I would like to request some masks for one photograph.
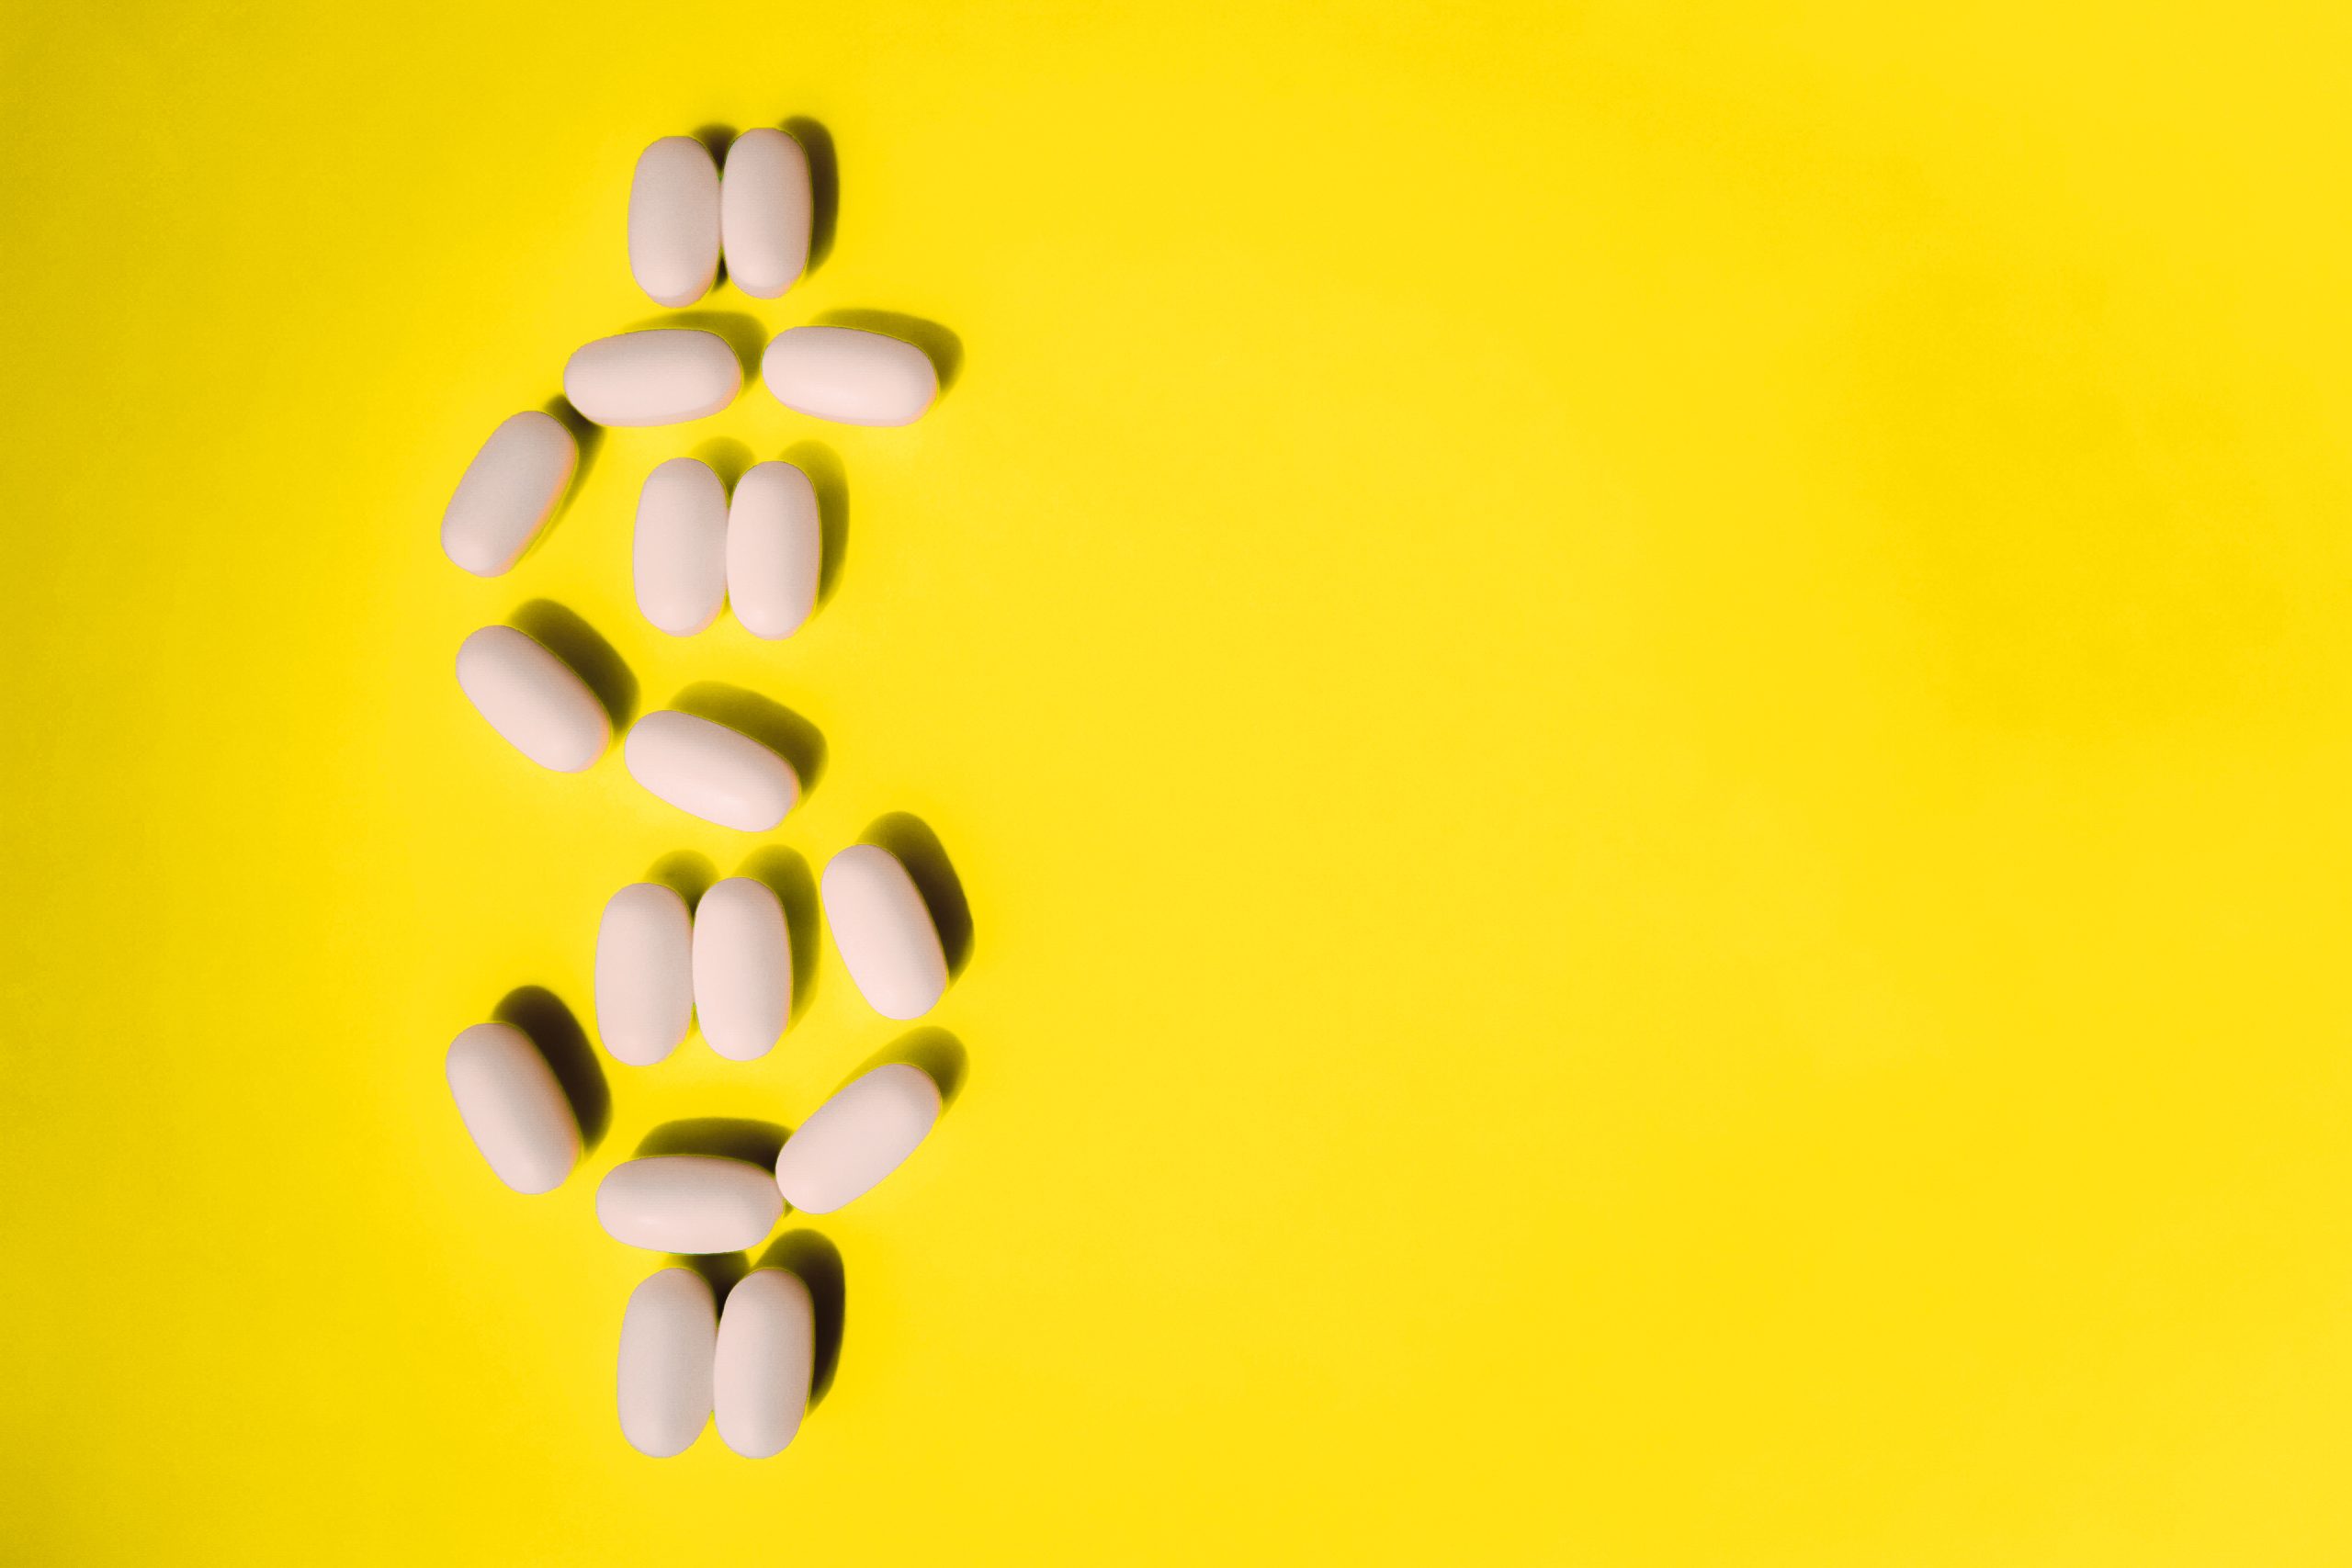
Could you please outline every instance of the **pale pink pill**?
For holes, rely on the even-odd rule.
[[[861,995],[881,1015],[903,1021],[919,1017],[938,1002],[950,980],[944,952],[924,900],[904,864],[886,849],[863,843],[840,852],[826,866],[820,885],[826,921],[837,949]]]
[[[441,527],[442,548],[454,564],[478,576],[493,577],[510,570],[542,530],[571,481],[577,464],[577,443],[570,429],[548,413],[534,411],[513,414],[493,431],[467,468],[446,510]]]
[[[673,308],[694,303],[714,286],[720,251],[720,183],[718,171],[707,149],[693,137],[671,136],[655,141],[641,152],[633,172],[628,215],[628,248],[632,274],[640,288],[659,304]]]
[[[457,658],[457,678],[463,693],[491,727],[530,760],[555,772],[574,773],[586,769],[602,755],[611,741],[610,718],[592,689],[569,665],[535,639],[512,626],[493,626],[478,629],[462,643]]]
[[[599,1033],[607,1051],[617,1060],[632,1066],[650,1066],[663,1060],[686,1037],[693,1011],[690,914],[684,899],[672,888],[657,883],[639,883],[622,888],[607,902],[600,920],[595,949],[594,997]]]
[[[709,1284],[693,1269],[671,1267],[650,1276],[631,1292],[623,1318],[617,1359],[616,1405],[623,1436],[635,1450],[651,1458],[673,1457],[692,1446],[712,1412],[717,1328],[715,1305]]]
[[[786,1200],[797,1209],[811,1213],[831,1213],[866,1192],[895,1170],[923,1140],[940,1115],[943,1101],[932,1077],[916,1066],[901,1063],[879,1066],[844,1087],[816,1111],[788,1140],[776,1161],[775,1182]]]
[[[748,294],[763,299],[780,297],[805,271],[812,230],[812,189],[807,155],[798,141],[780,130],[761,128],[739,135],[727,153],[719,194],[720,227],[729,276]]]
[[[797,802],[800,784],[786,760],[749,737],[715,722],[670,709],[646,714],[632,727],[623,745],[624,762],[631,775],[650,793],[689,814],[743,831],[764,832],[775,827]]]
[[[655,329],[624,333],[591,342],[573,353],[564,370],[564,394],[581,414],[598,424],[623,427],[657,426],[700,419],[726,409],[741,389],[741,367],[730,347],[713,333],[687,329]]]
[[[716,620],[725,602],[729,502],[723,481],[710,467],[692,457],[678,457],[658,464],[644,482],[637,507],[633,545],[633,576],[637,602],[645,617],[659,629],[676,637],[697,634]]]
[[[720,881],[706,892],[695,913],[692,956],[694,997],[703,1036],[718,1055],[739,1062],[758,1059],[776,1045],[789,1018],[793,975],[786,916],[773,890],[754,879],[737,877]]]
[[[531,1195],[559,1187],[575,1166],[581,1151],[580,1130],[558,1078],[534,1043],[517,1028],[492,1021],[469,1027],[456,1037],[446,1056],[446,1075],[463,1125],[495,1176],[513,1190]]]
[[[767,1458],[784,1450],[796,1436],[807,1409],[814,1362],[814,1316],[807,1286],[795,1273],[780,1269],[760,1269],[748,1275],[730,1290],[718,1327],[711,1380],[718,1431],[726,1447],[741,1457]]]
[[[938,392],[937,373],[929,356],[914,344],[881,334],[844,327],[808,326],[788,330],[772,341],[763,358],[762,378],[772,393],[788,408],[821,419],[857,425],[897,426],[911,423],[927,410]]]
[[[599,1184],[595,1201],[599,1223],[611,1237],[626,1245],[673,1253],[699,1254],[747,1249],[763,1239],[779,1217],[783,1202],[776,1184],[757,1165],[721,1156],[684,1155],[637,1158],[615,1167]]]
[[[802,626],[816,606],[821,566],[821,532],[819,502],[808,474],[791,464],[775,460],[755,465],[739,480],[729,510],[726,531],[726,591],[739,622],[755,636],[772,640],[789,637]]]

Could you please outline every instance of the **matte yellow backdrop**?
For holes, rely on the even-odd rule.
[[[0,24],[6,865],[0,1559],[31,1563],[1416,1562],[1860,1565],[2336,1563],[2351,1559],[2352,1282],[2346,891],[2352,876],[2352,252],[2344,200],[2352,37],[2341,5],[27,5]],[[827,946],[808,1012],[766,1061],[610,1065],[612,1129],[571,1182],[539,1199],[500,1189],[463,1138],[440,1075],[446,1043],[517,986],[546,986],[586,1019],[597,909],[663,854],[827,856],[891,810],[937,830],[975,910],[973,963],[934,1016],[970,1053],[964,1094],[908,1168],[816,1229],[842,1253],[847,1314],[837,1382],[786,1457],[639,1459],[616,1430],[611,1363],[623,1300],[655,1263],[598,1232],[594,1182],[661,1121],[712,1113],[793,1122],[899,1031],[864,1009]],[[577,344],[657,317],[625,268],[630,163],[654,136],[795,116],[831,132],[842,191],[831,258],[784,300],[710,299],[774,331],[843,307],[912,312],[962,338],[961,380],[910,430],[821,428],[757,391],[706,424],[612,434],[560,525],[507,578],[469,579],[438,553],[440,508],[492,425],[551,396]],[[581,778],[536,771],[488,733],[451,679],[461,637],[548,599],[610,638],[652,707],[701,679],[767,693],[823,731],[829,765],[781,831],[754,840],[669,812],[607,760]],[[850,502],[840,590],[802,637],[660,636],[632,604],[629,517],[646,471],[718,440],[754,458],[824,445]]]

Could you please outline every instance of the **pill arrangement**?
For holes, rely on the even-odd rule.
[[[914,1153],[935,1124],[955,1085],[920,1060],[887,1060],[851,1078],[760,1164],[733,1153],[643,1149],[605,1174],[594,1194],[597,1223],[619,1244],[693,1258],[760,1247],[787,1209],[828,1214],[872,1190]],[[696,1268],[664,1267],[638,1285],[621,1315],[616,1393],[623,1438],[642,1454],[664,1458],[690,1448],[707,1419],[734,1453],[768,1458],[789,1445],[803,1420],[816,1376],[820,1326],[809,1282],[789,1266],[763,1264],[720,1294]],[[594,1017],[603,1049],[621,1065],[647,1068],[665,1061],[696,1028],[720,1058],[752,1063],[776,1048],[791,1018],[795,979],[787,909],[767,882],[741,874],[714,883],[695,901],[660,880],[624,886],[604,906],[594,944]],[[637,606],[654,628],[674,637],[703,633],[729,608],[755,637],[789,638],[816,610],[823,552],[820,499],[808,473],[782,460],[752,466],[733,486],[702,461],[678,457],[650,470],[636,505],[631,570]],[[808,268],[816,211],[809,158],[799,139],[763,128],[734,139],[721,165],[697,139],[664,136],[640,154],[628,197],[628,260],[638,287],[666,309],[695,304],[725,276],[754,299],[782,297]],[[922,1018],[944,996],[954,971],[944,926],[960,919],[960,895],[925,885],[892,847],[869,841],[840,850],[819,883],[823,921],[857,992],[876,1015],[901,1021]],[[447,1048],[445,1071],[460,1121],[495,1179],[520,1194],[553,1191],[578,1168],[589,1141],[554,1062],[526,1029],[502,1020],[466,1027]],[[798,804],[805,780],[774,740],[700,714],[666,708],[639,717],[620,746],[626,772],[652,796],[701,819],[752,835],[773,831]],[[558,773],[583,773],[612,749],[614,718],[583,672],[525,628],[493,624],[466,637],[456,656],[458,688],[493,731],[531,761]],[[579,443],[563,418],[529,411],[498,424],[463,474],[442,519],[441,547],[458,567],[488,579],[514,570],[548,526],[579,475]],[[569,410],[597,426],[660,426],[702,419],[729,407],[742,390],[743,367],[725,339],[702,330],[657,326],[586,343],[562,368]],[[900,426],[924,414],[941,390],[937,367],[917,344],[849,327],[808,324],[786,330],[766,345],[759,378],[784,406],[821,421]]]

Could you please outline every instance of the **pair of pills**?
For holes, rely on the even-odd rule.
[[[648,621],[670,636],[694,636],[709,626],[730,601],[740,622],[755,636],[775,640],[793,635],[815,609],[821,569],[821,530],[818,500],[807,473],[788,462],[772,461],[754,465],[737,482],[731,501],[720,475],[698,459],[680,457],[655,467],[641,490],[636,514],[632,562],[636,602]]]
[[[814,1368],[815,1318],[808,1289],[797,1274],[777,1268],[756,1269],[733,1286],[718,1312],[708,1282],[694,1269],[671,1267],[648,1277],[631,1294],[623,1316],[617,1361],[617,1408],[624,1438],[640,1453],[661,1459],[684,1452],[714,1416],[721,1440],[742,1458],[772,1458],[793,1441],[806,1412]]]
[[[563,371],[564,394],[582,415],[601,426],[646,427],[692,422],[729,407],[741,389],[741,368],[731,347],[715,333],[692,328],[651,328],[598,339],[573,352]],[[797,412],[839,423],[885,427],[909,424],[927,411],[939,390],[936,367],[922,347],[885,334],[841,326],[812,325],[789,329],[770,341],[761,360],[761,379],[778,400]]]
[[[778,297],[804,274],[808,260],[815,215],[809,163],[799,141],[780,130],[762,128],[737,136],[726,153],[723,172],[699,140],[683,136],[662,137],[643,150],[634,169],[628,203],[628,248],[631,275],[648,296],[665,308],[691,305],[714,288],[722,254],[730,277],[746,293],[763,299]]]

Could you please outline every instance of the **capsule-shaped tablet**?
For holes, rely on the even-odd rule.
[[[632,1292],[624,1313],[617,1359],[617,1412],[623,1435],[631,1447],[649,1457],[670,1458],[689,1449],[712,1414],[717,1333],[716,1309],[710,1287],[697,1272],[684,1268],[668,1268],[650,1275]]]
[[[913,1019],[929,1010],[945,991],[949,977],[944,948],[922,896],[903,863],[887,849],[863,843],[840,852],[826,866],[820,884],[826,921],[842,958],[860,993],[879,1014],[897,1020]]]
[[[788,1140],[775,1161],[775,1182],[785,1199],[797,1209],[811,1213],[828,1213],[868,1191],[904,1162],[928,1134],[942,1110],[942,1100],[933,1077],[915,1066],[898,1062],[877,1067],[844,1087],[816,1111]]]
[[[693,1010],[690,914],[679,893],[659,883],[639,883],[622,888],[607,902],[599,923],[594,961],[594,1006],[599,1032],[605,1049],[617,1060],[632,1066],[650,1066],[663,1060],[687,1034]]]
[[[720,224],[729,276],[748,294],[763,299],[782,295],[805,271],[812,230],[812,188],[807,155],[797,141],[780,130],[761,127],[740,135],[728,150],[720,189]]]
[[[468,466],[445,512],[441,528],[441,546],[452,562],[474,575],[494,578],[512,568],[544,527],[571,481],[577,464],[577,443],[570,429],[549,414],[535,411],[513,414],[494,430]]]
[[[692,960],[694,998],[703,1036],[718,1055],[741,1062],[759,1058],[775,1046],[788,1019],[794,980],[786,922],[779,899],[768,886],[752,878],[735,877],[720,881],[707,890],[695,911]]]
[[[714,286],[720,251],[720,185],[718,170],[703,144],[691,137],[671,136],[655,141],[640,155],[634,169],[628,214],[628,249],[632,274],[640,288],[660,305],[675,308],[694,303]]]
[[[822,549],[820,506],[812,485],[806,472],[786,462],[771,461],[753,466],[739,480],[729,510],[726,532],[726,590],[739,623],[757,637],[775,640],[791,636],[815,609],[820,576]]]
[[[615,1167],[600,1182],[596,1196],[597,1219],[608,1235],[626,1245],[672,1253],[700,1254],[747,1249],[764,1238],[780,1215],[782,1204],[779,1189],[757,1165],[717,1156],[678,1155],[637,1158]]]
[[[628,427],[663,425],[700,419],[726,409],[741,389],[741,367],[730,347],[713,333],[686,329],[657,329],[622,333],[591,342],[572,354],[563,376],[565,395],[582,416],[601,425]]]
[[[514,1026],[492,1022],[471,1026],[456,1036],[446,1056],[446,1076],[461,1121],[474,1144],[499,1179],[518,1193],[535,1194],[559,1187],[576,1165],[582,1147],[578,1125],[557,1076],[531,1039]]]
[[[763,832],[774,829],[798,800],[799,783],[790,764],[773,750],[740,732],[701,717],[672,710],[659,710],[644,716],[632,727],[623,745],[624,761],[632,777],[657,797],[698,818],[743,831]]]
[[[690,457],[663,461],[650,472],[641,490],[635,518],[633,572],[637,602],[642,613],[657,628],[674,636],[694,636],[716,620],[725,602],[728,550],[729,502],[724,483],[710,467]]]
[[[711,1376],[718,1431],[726,1447],[741,1457],[767,1458],[784,1450],[797,1434],[806,1411],[814,1364],[814,1314],[806,1283],[790,1270],[767,1268],[753,1270],[730,1290],[719,1325]]]
[[[612,739],[609,716],[594,692],[572,669],[550,650],[514,626],[492,626],[472,632],[459,648],[456,669],[460,689],[492,728],[529,759],[552,771],[575,773],[592,765],[604,752]]]
[[[807,326],[787,330],[771,342],[763,356],[761,374],[767,388],[786,406],[814,417],[855,425],[897,426],[911,423],[927,410],[938,391],[937,374],[930,357],[916,345],[887,335],[843,327]]]

